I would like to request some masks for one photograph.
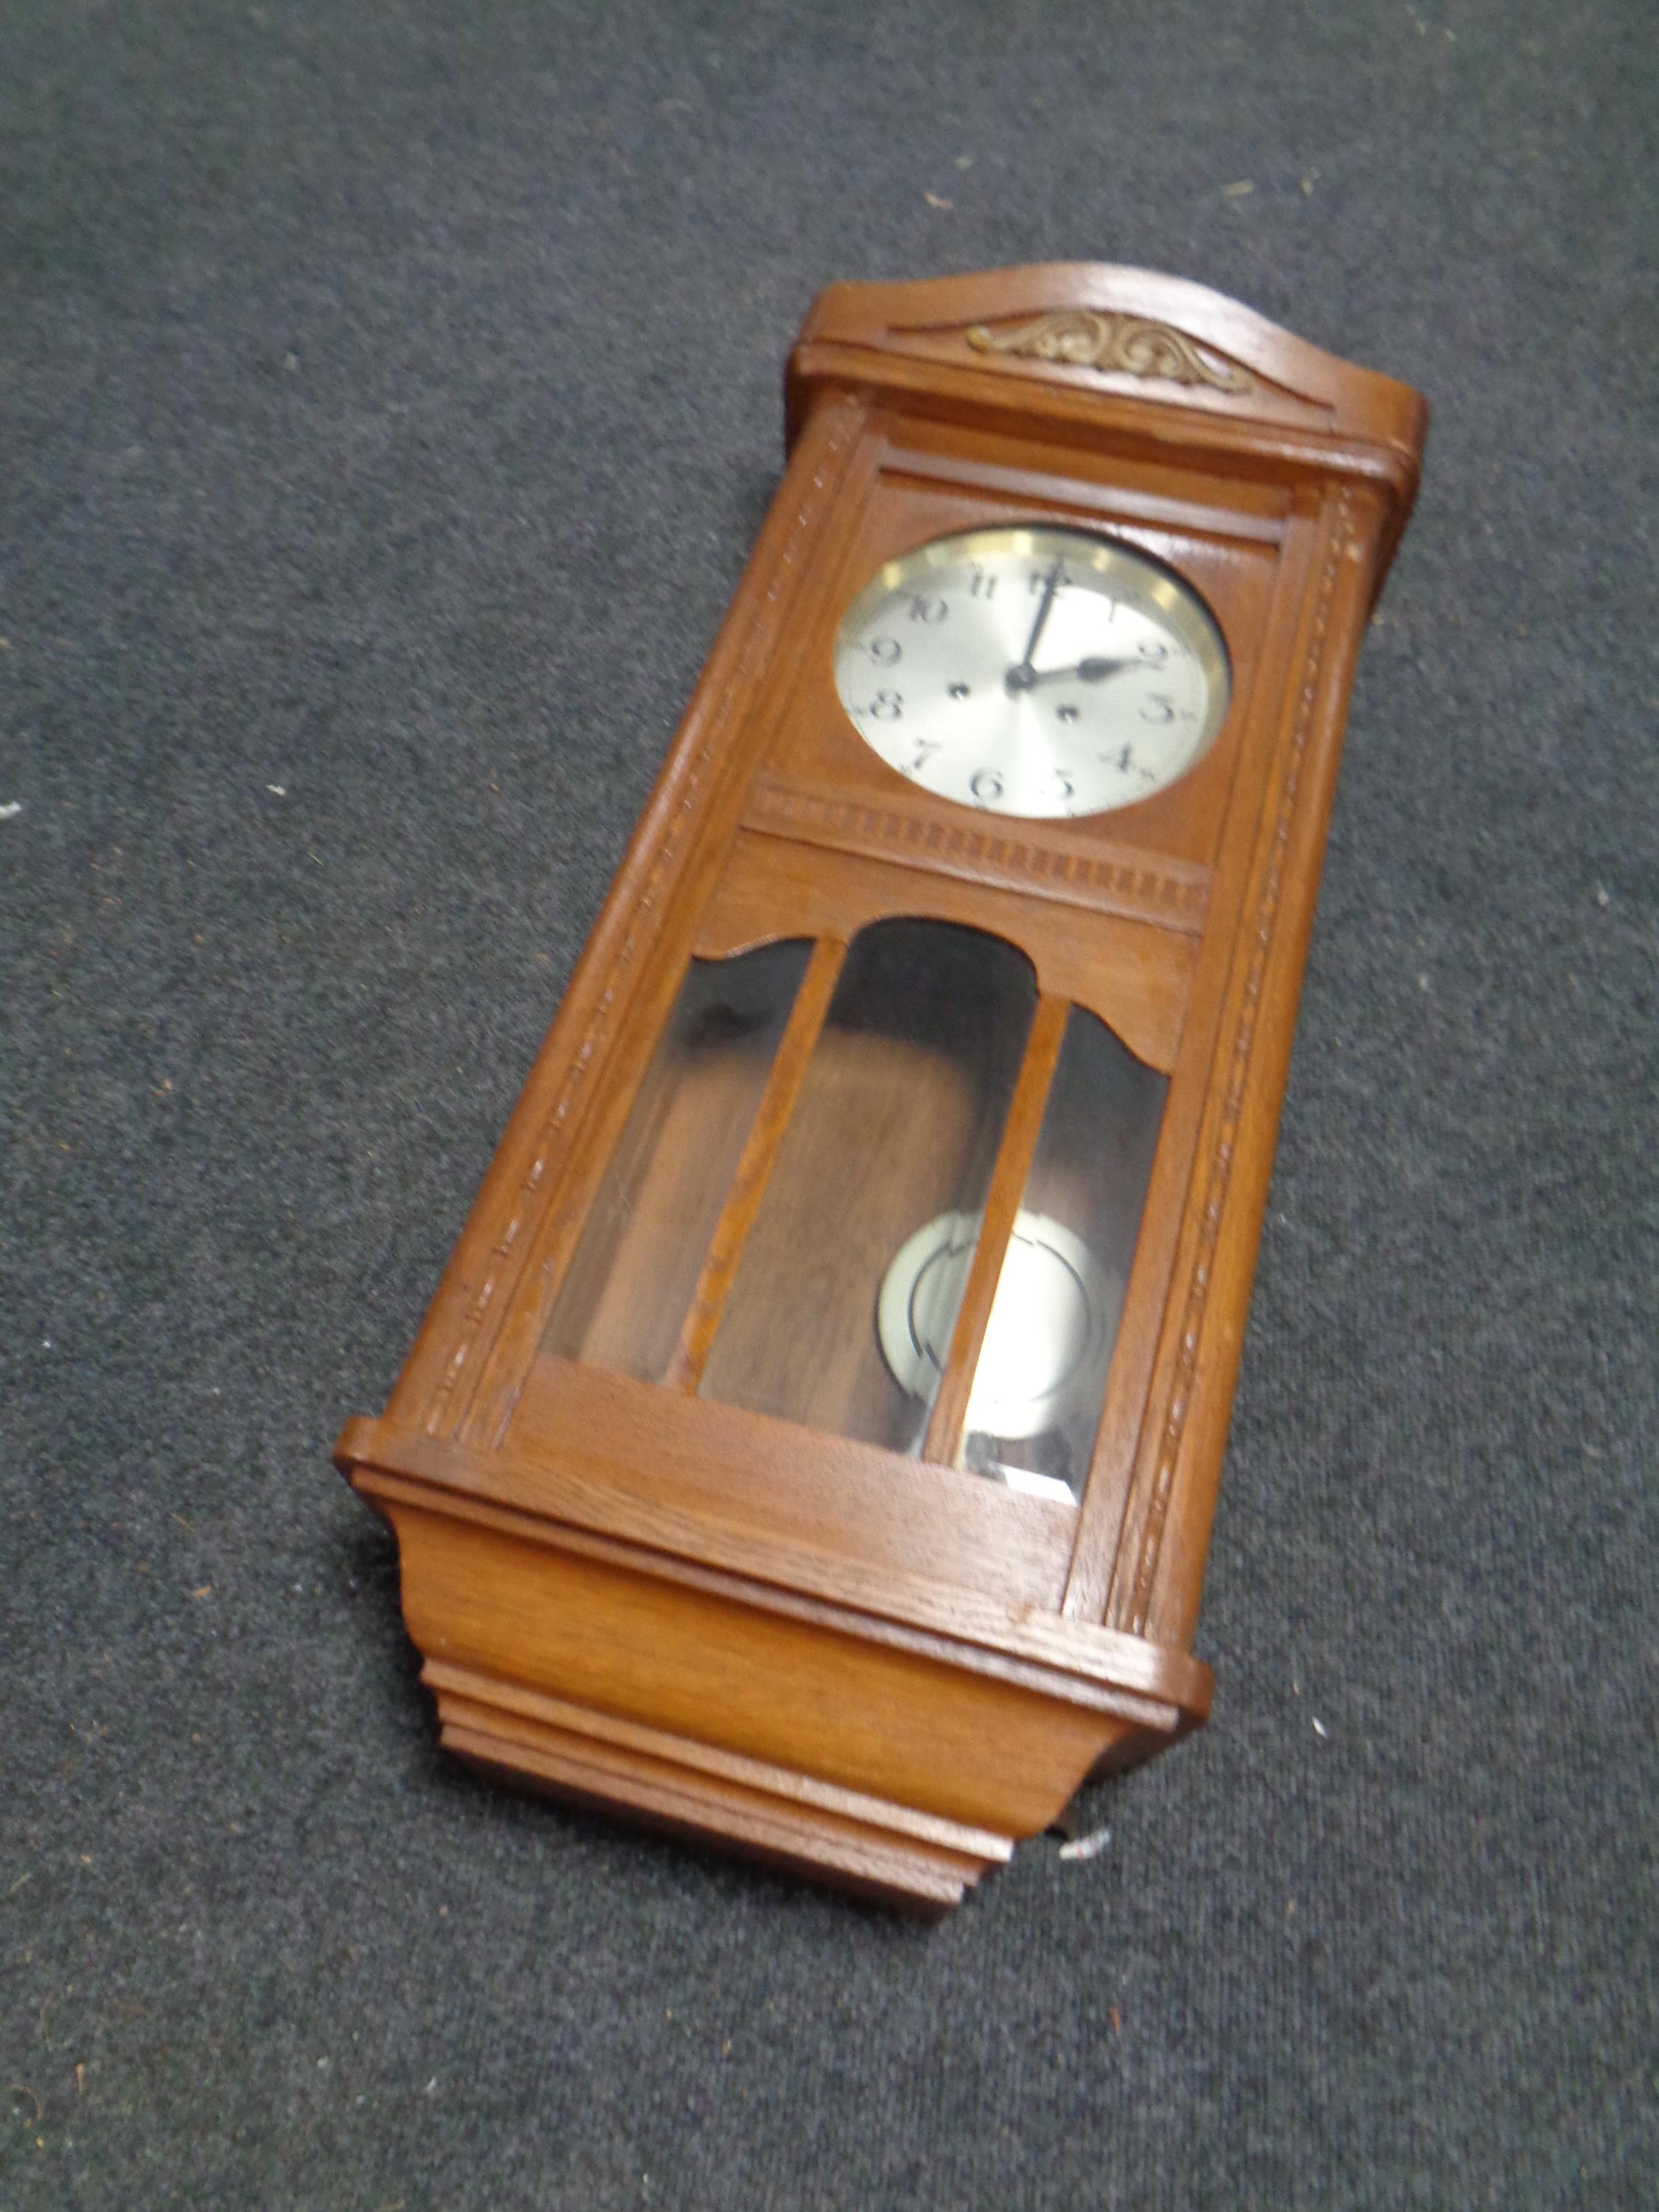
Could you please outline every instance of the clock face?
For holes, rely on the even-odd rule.
[[[837,635],[834,665],[839,697],[862,738],[894,769],[934,795],[985,811],[1027,817],[1084,817],[1130,805],[1174,783],[1207,750],[1224,716],[1229,692],[1226,652],[1215,622],[1195,592],[1158,562],[1121,544],[1068,529],[1034,526],[986,529],[942,538],[885,564],[849,606]]]

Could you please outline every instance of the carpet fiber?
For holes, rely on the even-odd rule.
[[[1656,1945],[1656,936],[1657,42],[1641,0],[1348,0],[1346,5],[548,6],[427,0],[13,0],[0,19],[0,919],[4,946],[0,1888],[0,2201],[9,2208],[1048,2208],[1646,2206],[1659,2163]],[[821,285],[1055,259],[1115,259],[1194,276],[1432,399],[1425,490],[1360,667],[1199,1637],[1220,1686],[1209,1730],[1083,1807],[1110,1843],[1084,1862],[1039,1840],[934,1932],[477,1784],[441,1756],[399,1619],[391,1542],[326,1465],[342,1419],[382,1405],[685,701],[778,476],[781,361]]]

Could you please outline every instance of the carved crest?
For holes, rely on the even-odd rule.
[[[1078,310],[1049,313],[1015,330],[997,331],[984,325],[973,325],[965,333],[967,343],[978,351],[1008,354],[1097,370],[1203,386],[1231,393],[1250,390],[1253,380],[1236,366],[1207,359],[1190,338],[1170,326],[1127,313]]]

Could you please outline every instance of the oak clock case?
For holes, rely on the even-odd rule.
[[[1337,361],[1207,290],[1144,271],[1067,264],[822,294],[790,357],[788,469],[660,779],[385,1415],[348,1424],[336,1461],[398,1537],[404,1612],[449,1748],[485,1771],[934,1914],[1056,1816],[1085,1778],[1145,1758],[1205,1720],[1212,1682],[1193,1649],[1200,1583],[1348,690],[1362,629],[1413,497],[1426,410],[1408,388]]]

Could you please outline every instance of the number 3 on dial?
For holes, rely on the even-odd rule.
[[[1193,588],[1161,563],[1121,543],[1060,527],[984,529],[940,538],[885,565],[848,608],[836,639],[834,673],[842,701],[866,742],[893,768],[935,795],[979,809],[1032,817],[1080,817],[1138,803],[1185,775],[1209,749],[1225,714],[1229,695],[1228,656],[1216,623]],[[872,667],[890,667],[902,655],[904,690],[869,688]]]

